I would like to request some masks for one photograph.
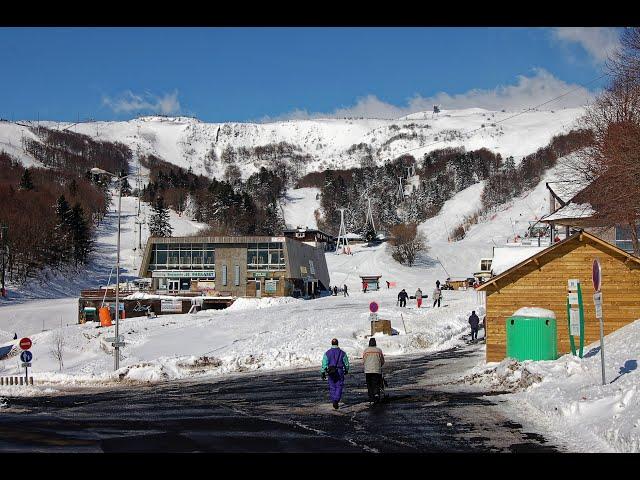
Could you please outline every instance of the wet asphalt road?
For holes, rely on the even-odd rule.
[[[551,452],[558,451],[539,435],[526,432],[499,412],[491,396],[463,391],[460,385],[434,384],[434,379],[444,377],[468,357],[479,354],[472,346],[426,355],[390,359],[385,367],[388,401],[372,407],[366,400],[366,387],[361,363],[355,363],[352,374],[348,374],[341,408],[335,412],[329,402],[327,384],[321,380],[317,369],[264,374],[242,374],[230,379],[202,382],[174,382],[151,386],[134,386],[45,397],[9,398],[0,415],[0,452],[346,452],[424,453],[433,452]]]

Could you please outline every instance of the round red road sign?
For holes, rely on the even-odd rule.
[[[371,302],[369,306],[370,312],[375,313],[378,311],[379,307],[378,303],[376,302]]]
[[[594,290],[599,293],[601,286],[601,267],[599,261],[596,259],[594,259],[592,267],[592,279]]]
[[[22,338],[19,343],[21,349],[26,350],[30,349],[32,345],[32,342],[30,338],[25,338]]]

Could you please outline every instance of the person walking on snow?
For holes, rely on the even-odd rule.
[[[380,400],[380,390],[382,383],[382,367],[385,362],[382,350],[376,346],[376,338],[370,338],[368,347],[364,350],[363,354],[364,370],[368,392],[369,401],[374,403]]]
[[[365,282],[363,284],[363,293],[366,293],[368,288],[368,284],[369,283]]]
[[[440,286],[440,281],[438,280],[436,280],[436,288],[438,288],[439,290]]]
[[[422,300],[422,292],[420,288],[419,287],[416,291],[415,296],[417,304],[417,308],[421,308]]]
[[[343,296],[345,297],[349,296],[348,292],[348,288],[346,284],[344,284],[343,287]]]
[[[350,367],[347,353],[339,348],[338,341],[335,337],[331,342],[331,348],[323,355],[321,372],[323,381],[328,378],[330,398],[333,403],[333,408],[337,410],[339,406],[339,402],[343,393],[344,379],[345,375],[349,372]]]
[[[434,300],[433,307],[435,307],[437,302],[438,307],[440,307],[441,291],[439,288],[436,288],[433,293]]]
[[[476,314],[474,310],[470,316],[468,321],[471,327],[471,341],[475,343],[477,342],[477,338],[479,327],[479,322],[480,322],[479,318]]]
[[[386,281],[387,287],[389,290],[390,286],[390,282],[388,281]]]
[[[334,286],[333,293],[334,296],[337,296],[338,290],[337,286]]]
[[[398,297],[398,299],[400,307],[406,307],[406,300],[408,297],[408,295],[404,288],[403,290],[402,288],[401,292],[399,292]]]

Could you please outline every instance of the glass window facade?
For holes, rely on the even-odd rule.
[[[272,243],[249,243],[247,246],[247,269],[250,271],[262,270],[273,271],[285,270],[285,266],[284,248],[282,242],[274,242]]]
[[[214,244],[193,243],[177,244],[167,244],[159,243],[153,245],[151,255],[149,271],[162,270],[194,270],[215,269],[215,251]]]

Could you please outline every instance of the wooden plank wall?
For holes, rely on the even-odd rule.
[[[501,361],[506,355],[506,319],[521,307],[532,306],[544,308],[554,311],[558,324],[558,354],[570,352],[566,307],[567,279],[578,278],[581,283],[585,320],[585,346],[590,343],[599,340],[599,323],[595,316],[595,310],[592,297],[594,292],[591,279],[593,258],[598,258],[602,268],[602,282],[604,329],[605,336],[640,317],[640,266],[632,261],[625,262],[627,257],[607,249],[599,244],[584,238],[583,242],[570,242],[542,258],[537,266],[533,261],[512,274],[498,281],[499,290],[492,286],[487,287],[487,361]]]

